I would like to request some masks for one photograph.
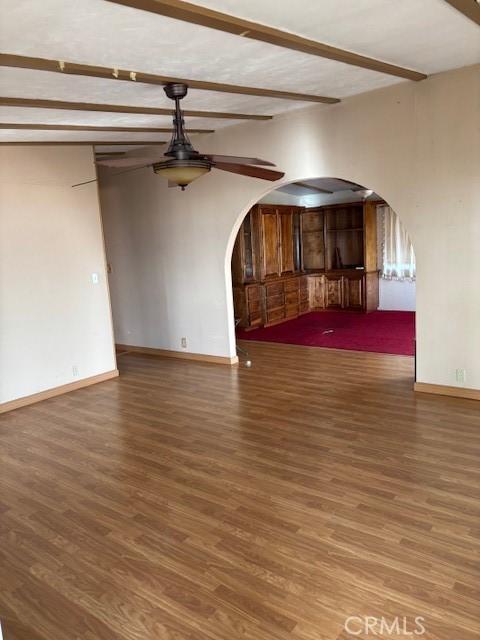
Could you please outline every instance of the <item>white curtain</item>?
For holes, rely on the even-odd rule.
[[[389,206],[383,205],[379,205],[378,209],[383,223],[383,240],[382,244],[383,256],[382,277],[386,279],[395,280],[415,280],[416,272],[415,256],[412,243],[406,231],[395,212]]]

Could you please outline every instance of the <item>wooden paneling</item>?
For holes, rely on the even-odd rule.
[[[324,223],[324,213],[320,210],[305,210],[301,215],[302,264],[302,268],[307,271],[316,271],[325,269]]]
[[[365,310],[369,312],[377,310],[379,305],[379,275],[378,271],[373,271],[365,274]]]
[[[371,202],[367,200],[364,204],[364,228],[365,226],[364,240],[365,270],[368,272],[377,270],[377,206],[377,202]]]
[[[280,273],[283,274],[293,273],[294,269],[294,245],[293,222],[293,211],[285,211],[284,209],[280,209],[278,213],[279,217],[279,238],[280,260]]]
[[[410,625],[417,614],[425,617],[425,640],[473,640],[478,637],[478,458],[480,451],[478,402],[412,392],[413,358],[254,342],[242,342],[254,366],[246,368],[128,353],[119,357],[120,377],[1,416],[0,425],[1,479],[1,530],[0,614],[4,640],[336,640],[349,640],[343,630],[348,615],[407,616]]]
[[[326,287],[326,280],[324,275],[309,275],[308,278],[309,302],[310,308],[313,310],[324,309],[326,305],[325,299]]]
[[[108,0],[111,2],[151,12],[165,16],[244,37],[269,43],[278,47],[282,47],[356,66],[378,72],[416,81],[426,79],[426,75],[416,71],[391,64],[300,36],[296,34],[244,19],[181,0]]]
[[[261,325],[263,321],[263,307],[261,289],[259,285],[254,284],[245,286],[239,285],[233,287],[234,299],[234,305],[235,321],[239,320],[239,326],[245,328],[253,328]]]
[[[343,276],[339,276],[337,277],[333,276],[326,279],[325,288],[325,306],[328,308],[341,308],[344,304]]]
[[[261,263],[262,279],[274,276],[278,276],[280,273],[279,235],[277,209],[274,207],[265,207],[261,208],[261,213],[259,218],[261,235],[262,240],[261,247]]]
[[[353,202],[306,210],[282,205],[256,205],[246,218],[252,228],[252,243],[259,258],[257,272],[258,282],[264,290],[263,325],[280,322],[280,311],[283,306],[283,320],[314,309],[334,308],[361,311],[374,311],[378,306],[378,272],[376,268],[376,203],[369,203],[369,207],[365,212],[363,203]],[[235,282],[239,272],[245,285],[247,279],[237,263],[240,255],[237,245],[244,236],[243,226],[238,235],[232,261],[232,272]],[[375,266],[371,271],[366,270],[365,255],[368,266]],[[325,264],[325,246],[328,246],[328,258]],[[291,291],[295,291],[295,297],[287,294]],[[278,312],[273,319],[272,311]],[[291,277],[298,274],[298,278]]]
[[[343,285],[344,283],[344,306],[351,309],[362,309],[364,305],[364,283],[365,279],[364,276],[356,277],[344,276]]]
[[[302,275],[299,279],[299,313],[302,314],[307,312],[310,310],[309,295],[309,285],[307,276]]]

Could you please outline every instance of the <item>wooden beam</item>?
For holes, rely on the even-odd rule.
[[[474,22],[478,25],[480,25],[480,3],[476,0],[444,0],[449,4],[460,12],[466,17]]]
[[[305,182],[295,182],[294,185],[307,189],[321,193],[326,194],[332,194],[333,192],[329,190],[324,189],[304,183]]]
[[[118,69],[108,67],[96,66],[56,60],[8,54],[0,54],[0,66],[28,69],[61,73],[68,75],[77,75],[101,78],[116,81],[123,81],[164,86],[171,82],[179,82],[187,84],[190,88],[202,90],[292,100],[325,103],[331,104],[341,102],[337,98],[252,87],[203,81],[145,73],[137,71]]]
[[[130,132],[143,133],[147,132],[158,133],[167,133],[172,134],[173,128],[132,127],[110,126],[94,126],[55,124],[42,124],[20,123],[0,123],[0,129],[31,130],[47,130],[70,131],[80,131],[103,132],[107,131],[118,132]],[[193,134],[210,133],[215,131],[211,129],[186,129],[187,133]]]
[[[187,22],[255,40],[352,65],[378,72],[416,81],[427,78],[425,74],[341,49],[285,31],[243,19],[180,0],[107,0],[113,3],[154,13]]]
[[[10,97],[0,97],[0,106],[9,106],[69,110],[92,111],[118,113],[145,114],[165,115],[172,116],[174,113],[171,109],[107,104],[100,103],[72,102],[40,99],[20,98]],[[183,115],[191,117],[229,119],[250,120],[271,120],[274,116],[267,115],[245,114],[221,112],[190,110],[185,110]]]
[[[58,141],[54,140],[36,141],[1,141],[0,146],[48,146],[57,145],[64,146],[77,146],[81,145],[94,146],[130,146],[134,145],[139,146],[147,146],[164,145],[168,144],[169,139],[161,141],[155,140],[133,141],[126,140],[122,141],[117,140],[113,141],[92,140],[88,141]]]

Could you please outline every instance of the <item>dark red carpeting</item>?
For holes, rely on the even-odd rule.
[[[414,355],[415,313],[403,311],[378,311],[367,314],[343,311],[324,311],[322,312],[312,312],[297,318],[272,327],[255,329],[250,331],[238,330],[237,337],[242,339],[343,349],[404,355]]]

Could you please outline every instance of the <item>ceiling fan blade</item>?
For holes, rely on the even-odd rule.
[[[202,155],[210,160],[215,163],[219,162],[234,163],[245,165],[256,165],[271,166],[275,166],[275,164],[269,161],[264,160],[257,158],[242,157],[222,155],[212,154],[200,154]]]
[[[81,186],[95,182],[99,181],[97,180],[99,179],[94,179],[87,181],[80,183],[78,183],[70,186],[73,188]]]
[[[97,165],[115,168],[116,167],[129,167],[144,166],[165,160],[163,155],[151,158],[153,157],[145,155],[146,156],[115,157],[95,160]]]
[[[285,175],[284,172],[275,171],[259,167],[244,165],[236,163],[226,163],[220,162],[214,164],[214,168],[233,173],[265,180],[274,181],[281,179]]]
[[[134,167],[121,171],[120,171],[110,175],[113,177],[128,173],[144,168],[151,166],[151,165],[150,161],[148,164],[144,164],[141,166]],[[79,183],[72,185],[72,188],[85,185],[85,184],[89,184],[98,181],[98,177],[97,179],[94,179],[80,183]]]

